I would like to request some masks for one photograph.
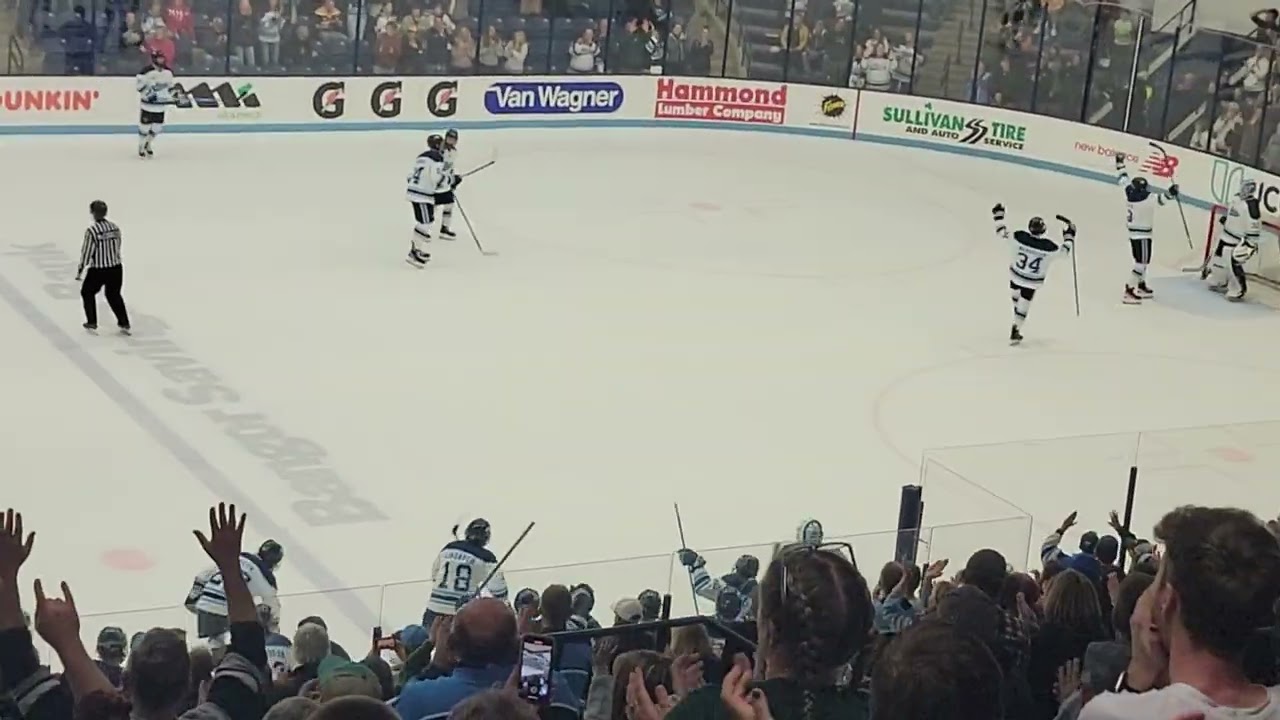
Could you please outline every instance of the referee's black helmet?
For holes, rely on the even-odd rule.
[[[103,200],[95,200],[90,203],[89,209],[94,218],[100,220],[105,218],[108,210],[107,205]]]

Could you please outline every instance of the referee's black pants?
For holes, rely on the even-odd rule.
[[[121,264],[109,267],[88,269],[82,283],[81,294],[86,320],[89,324],[97,325],[96,294],[103,289],[108,304],[115,315],[119,326],[126,328],[130,327],[127,311],[121,292],[123,281],[123,268]]]

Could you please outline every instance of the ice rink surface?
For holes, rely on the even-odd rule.
[[[1034,515],[1034,543],[1073,508],[1094,528],[1123,501],[1126,468],[1145,451],[1136,525],[1142,531],[1175,503],[1237,504],[1267,514],[1280,508],[1278,425],[1156,434],[1042,443],[1045,438],[1265,421],[1280,418],[1280,315],[1265,302],[1230,305],[1176,269],[1191,258],[1175,208],[1159,211],[1152,301],[1139,308],[1119,303],[1129,263],[1119,188],[1011,165],[905,148],[751,133],[580,129],[462,132],[461,170],[499,154],[498,164],[466,180],[459,195],[491,257],[482,257],[468,238],[436,245],[426,271],[405,265],[411,217],[402,182],[424,133],[162,136],[152,162],[134,158],[132,137],[0,138],[0,157],[8,171],[0,267],[0,327],[5,335],[1,437],[6,503],[23,509],[40,538],[30,577],[70,580],[87,612],[177,606],[204,559],[189,533],[216,499],[237,499],[250,513],[252,543],[272,535],[287,547],[281,586],[285,593],[423,579],[456,520],[481,514],[493,522],[499,554],[529,520],[539,522],[510,568],[668,553],[679,545],[671,503],[680,503],[690,546],[708,548],[789,538],[801,517],[821,518],[830,536],[892,529],[900,486],[921,480],[921,456],[930,447],[1002,444],[940,453],[947,470],[926,473],[926,525]],[[989,208],[1001,200],[1015,223],[1060,212],[1077,220],[1081,318],[1073,310],[1070,261],[1059,261],[1032,308],[1023,347],[1009,348],[1008,249],[993,236]],[[135,338],[84,335],[73,270],[91,199],[105,199],[125,235],[126,299],[135,317]],[[428,591],[423,584],[284,602],[287,621],[313,608],[364,633],[378,616],[388,627],[412,620]],[[682,580],[664,557],[565,571],[512,574],[511,585],[586,581],[598,586],[598,612],[619,595]],[[124,615],[121,625],[186,624],[185,612]],[[977,531],[931,548],[934,556],[984,545]],[[877,568],[889,546],[867,541],[863,565]],[[1207,214],[1187,209],[1198,251]],[[365,522],[331,522],[335,506]]]

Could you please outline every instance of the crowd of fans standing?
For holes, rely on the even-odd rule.
[[[105,627],[98,636],[96,661],[84,647],[73,590],[62,582],[18,577],[22,566],[38,547],[21,514],[9,509],[0,528],[0,718],[36,720],[194,719],[221,720],[376,718],[686,720],[698,718],[1044,720],[1280,719],[1280,667],[1276,626],[1280,602],[1280,526],[1234,508],[1178,507],[1154,527],[1153,542],[1136,537],[1112,515],[1108,535],[1085,531],[1073,553],[1060,546],[1078,519],[1073,512],[1042,545],[1042,564],[1027,573],[1010,571],[1009,560],[993,549],[979,549],[952,575],[945,559],[923,567],[892,561],[868,577],[848,544],[781,544],[752,591],[753,614],[717,625],[668,628],[652,622],[651,597],[625,598],[611,605],[612,628],[601,629],[575,585],[519,593],[514,609],[498,599],[478,597],[427,627],[412,625],[353,655],[331,638],[322,617],[304,618],[288,639],[256,603],[239,571],[247,519],[231,505],[209,510],[209,528],[194,535],[224,576],[231,641],[226,646],[189,645],[182,631],[152,627],[127,643],[123,628]],[[527,702],[519,692],[521,638],[529,633],[558,638],[550,696],[542,703]],[[34,629],[56,653],[63,672],[39,665],[19,588],[34,589]],[[574,628],[597,629],[588,635],[556,636]]]

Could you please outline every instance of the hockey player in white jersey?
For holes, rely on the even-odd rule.
[[[1030,218],[1027,230],[1018,230],[1013,233],[1012,258],[1010,265],[1010,285],[1014,314],[1009,340],[1012,345],[1018,345],[1022,340],[1021,328],[1025,321],[1036,292],[1043,286],[1051,263],[1058,252],[1072,252],[1076,229],[1073,223],[1059,216],[1066,224],[1061,245],[1046,237],[1046,222],[1040,217]],[[1000,203],[992,208],[996,234],[1001,240],[1009,241],[1010,235],[1005,220],[1005,207]]]
[[[1130,177],[1125,166],[1125,156],[1121,151],[1115,154],[1118,184],[1124,189],[1127,205],[1127,229],[1134,264],[1122,298],[1124,304],[1140,304],[1143,299],[1150,298],[1153,294],[1146,281],[1146,272],[1152,256],[1152,237],[1156,205],[1164,205],[1166,200],[1176,198],[1179,192],[1178,184],[1172,184],[1166,192],[1160,193],[1152,191],[1146,178],[1139,176]]]
[[[138,145],[137,150],[139,157],[148,158],[154,155],[152,146],[165,121],[165,111],[174,101],[173,93],[175,81],[172,72],[167,66],[164,54],[154,51],[151,56],[151,64],[144,68],[136,77],[136,88],[140,98],[140,114],[138,126]]]
[[[413,208],[415,222],[413,239],[407,262],[421,269],[431,258],[426,249],[431,237],[430,231],[434,220],[434,210],[437,197],[447,195],[452,203],[452,191],[460,185],[462,179],[446,168],[443,150],[444,139],[438,135],[430,135],[427,141],[428,149],[417,157],[407,180],[406,196]]]
[[[1218,218],[1222,226],[1209,267],[1208,277],[1211,290],[1226,294],[1227,299],[1234,302],[1242,301],[1249,288],[1243,266],[1257,250],[1260,237],[1261,212],[1257,195],[1257,181],[1250,179],[1244,179],[1226,214]]]
[[[705,568],[706,560],[696,552],[686,547],[678,551],[678,558],[691,575],[694,592],[699,596],[715,602],[718,608],[726,601],[725,594],[733,595],[734,602],[725,603],[738,611],[732,621],[745,621],[754,617],[755,596],[758,585],[757,577],[761,561],[753,555],[743,555],[736,561],[732,572],[719,578],[713,578]]]
[[[440,213],[441,223],[439,232],[441,237],[446,240],[456,240],[457,234],[450,228],[455,204],[455,198],[453,188],[447,191],[436,195],[435,204]],[[451,128],[446,131],[442,151],[444,171],[458,180],[454,187],[461,182],[461,177],[457,175],[455,168],[459,135],[457,130]]]
[[[215,567],[197,574],[184,604],[197,618],[197,637],[209,639],[214,646],[223,641],[226,633],[230,630],[226,596],[221,573]],[[240,571],[258,606],[266,608],[274,618],[280,618],[280,604],[275,570],[283,560],[284,554],[282,546],[274,540],[267,540],[261,546],[257,553],[241,553]]]
[[[477,596],[482,589],[487,596],[506,601],[508,589],[495,556],[486,546],[491,538],[491,527],[487,520],[477,518],[467,525],[462,539],[448,543],[437,556],[432,569],[432,586],[423,617],[423,626],[429,629],[436,616],[453,616],[463,604]]]

